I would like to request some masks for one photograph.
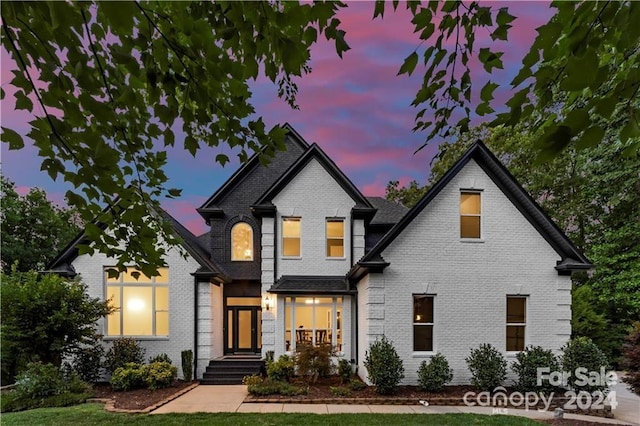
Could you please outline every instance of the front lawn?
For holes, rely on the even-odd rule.
[[[188,424],[192,425],[293,425],[302,424],[306,426],[317,425],[334,425],[338,426],[366,424],[370,426],[381,425],[423,425],[427,423],[442,425],[508,425],[539,426],[540,424],[526,418],[500,415],[490,416],[467,414],[312,414],[285,413],[281,414],[264,414],[216,413],[145,415],[120,414],[105,412],[101,404],[85,404],[77,406],[64,408],[51,408],[31,410],[17,413],[5,413],[0,418],[0,425],[66,425],[80,424],[87,425],[151,425],[155,426]]]

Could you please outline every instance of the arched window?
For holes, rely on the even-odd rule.
[[[232,227],[231,234],[231,261],[253,261],[253,231],[250,225],[244,222],[239,222]]]

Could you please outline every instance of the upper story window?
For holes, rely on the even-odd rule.
[[[413,295],[413,351],[433,351],[434,345],[433,337],[434,319],[434,296],[430,295]]]
[[[301,217],[282,217],[282,255],[286,257],[301,257]]]
[[[506,351],[523,351],[525,347],[526,312],[526,297],[522,296],[507,296],[506,329]]]
[[[344,219],[331,218],[326,220],[326,256],[332,258],[345,258],[344,241]]]
[[[159,275],[149,278],[135,268],[129,267],[116,278],[110,277],[107,270],[112,268],[105,268],[106,297],[111,300],[111,304],[116,307],[116,311],[107,316],[106,336],[169,336],[169,268],[158,268]]]
[[[462,191],[460,198],[460,238],[464,238],[481,239],[481,194],[478,192],[474,192]]]
[[[253,261],[253,231],[250,225],[244,222],[239,222],[232,227],[231,234],[231,261]]]

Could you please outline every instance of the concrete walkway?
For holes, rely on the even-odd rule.
[[[199,386],[152,412],[152,414],[209,412],[207,413],[226,412],[251,413],[304,413],[323,414],[346,413],[382,413],[415,414],[468,413],[492,415],[492,407],[440,406],[404,405],[359,405],[337,404],[301,404],[279,403],[243,403],[247,395],[246,386],[242,385],[229,385],[213,386]],[[616,389],[619,405],[614,411],[615,419],[611,419],[589,416],[565,413],[564,417],[568,419],[590,421],[611,424],[640,425],[640,397],[629,392],[624,385],[617,385]],[[507,409],[501,413],[541,420],[553,418],[553,412],[547,412]]]

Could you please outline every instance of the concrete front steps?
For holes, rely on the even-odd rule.
[[[261,374],[264,370],[264,361],[258,356],[227,356],[211,360],[199,383],[203,385],[233,385],[242,384],[243,377],[255,374]]]

